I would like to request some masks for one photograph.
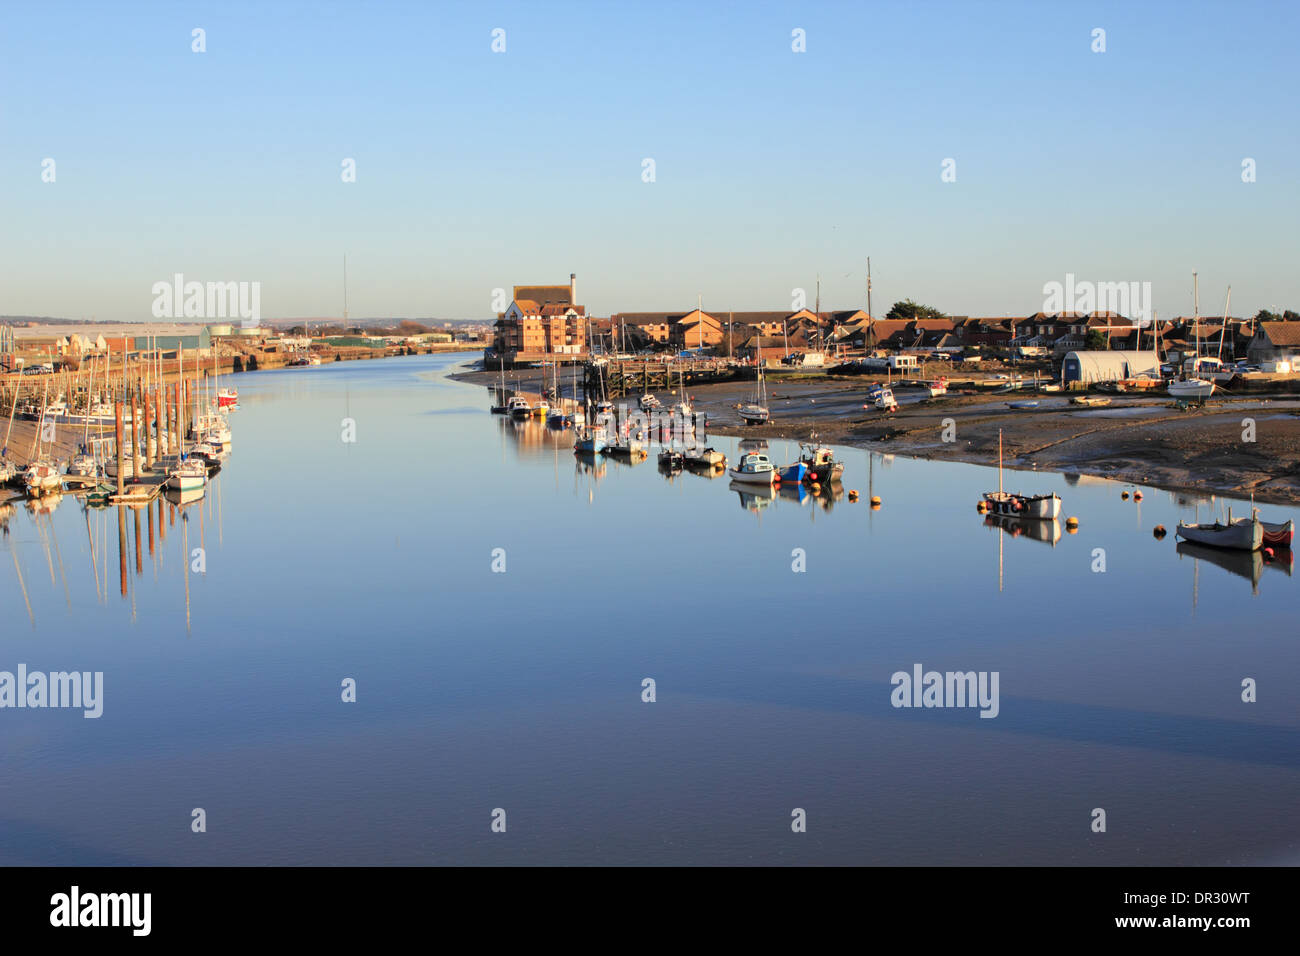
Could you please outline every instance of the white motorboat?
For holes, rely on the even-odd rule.
[[[875,398],[874,405],[877,409],[888,412],[897,411],[898,405],[891,388],[882,388]]]
[[[652,411],[661,408],[662,404],[658,398],[651,393],[647,393],[642,395],[639,401],[639,406],[642,411]]]
[[[1215,390],[1217,384],[1212,380],[1194,377],[1170,382],[1167,388],[1169,394],[1173,397],[1181,399],[1202,400],[1209,398]]]
[[[939,378],[927,386],[929,397],[933,398],[947,395],[947,383],[945,378]]]
[[[531,407],[525,398],[518,396],[512,396],[507,400],[506,409],[507,413],[513,418],[519,419],[528,418],[531,414]]]
[[[731,479],[738,482],[749,484],[770,485],[774,483],[778,471],[767,455],[759,453],[751,453],[743,456],[736,467],[729,469],[728,473]]]

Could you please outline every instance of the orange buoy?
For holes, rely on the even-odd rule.
[[[1068,529],[1077,529],[1079,523],[1077,517],[1072,516],[1067,518],[1066,525]]]
[[[1144,497],[1140,491],[1135,491],[1133,496],[1135,501],[1140,501]]]
[[[878,496],[872,496],[870,502],[873,508],[879,508],[882,502],[881,498]]]
[[[859,496],[858,492],[855,488],[848,491],[848,500],[851,502],[856,502]]]
[[[1120,494],[1122,495],[1121,496],[1122,500],[1128,500],[1129,496],[1129,492],[1125,491]]]
[[[1153,530],[1153,536],[1158,539],[1161,539],[1166,536],[1167,532],[1163,525],[1156,525]]]
[[[988,506],[986,501],[981,500],[977,504],[977,513],[983,514],[988,510]]]

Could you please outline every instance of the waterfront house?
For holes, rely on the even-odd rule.
[[[578,355],[586,352],[586,320],[585,307],[576,303],[576,276],[571,273],[569,285],[546,285],[514,286],[511,304],[499,317],[494,327],[492,359],[511,363],[533,361],[556,355]]]
[[[1254,336],[1250,341],[1247,351],[1248,359],[1251,363],[1258,364],[1264,362],[1289,362],[1293,368],[1300,363],[1300,321],[1260,322]]]

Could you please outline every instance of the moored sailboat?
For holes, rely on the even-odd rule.
[[[999,484],[998,491],[985,493],[983,499],[989,513],[996,515],[1037,520],[1055,520],[1060,516],[1061,500],[1055,493],[1029,496],[1003,491],[1003,473],[1002,431],[999,429],[999,443],[998,472]]]

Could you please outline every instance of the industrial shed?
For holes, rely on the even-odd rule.
[[[1062,368],[1062,382],[1067,385],[1077,381],[1087,384],[1115,381],[1143,376],[1160,377],[1160,359],[1155,351],[1070,351],[1065,356]]]

